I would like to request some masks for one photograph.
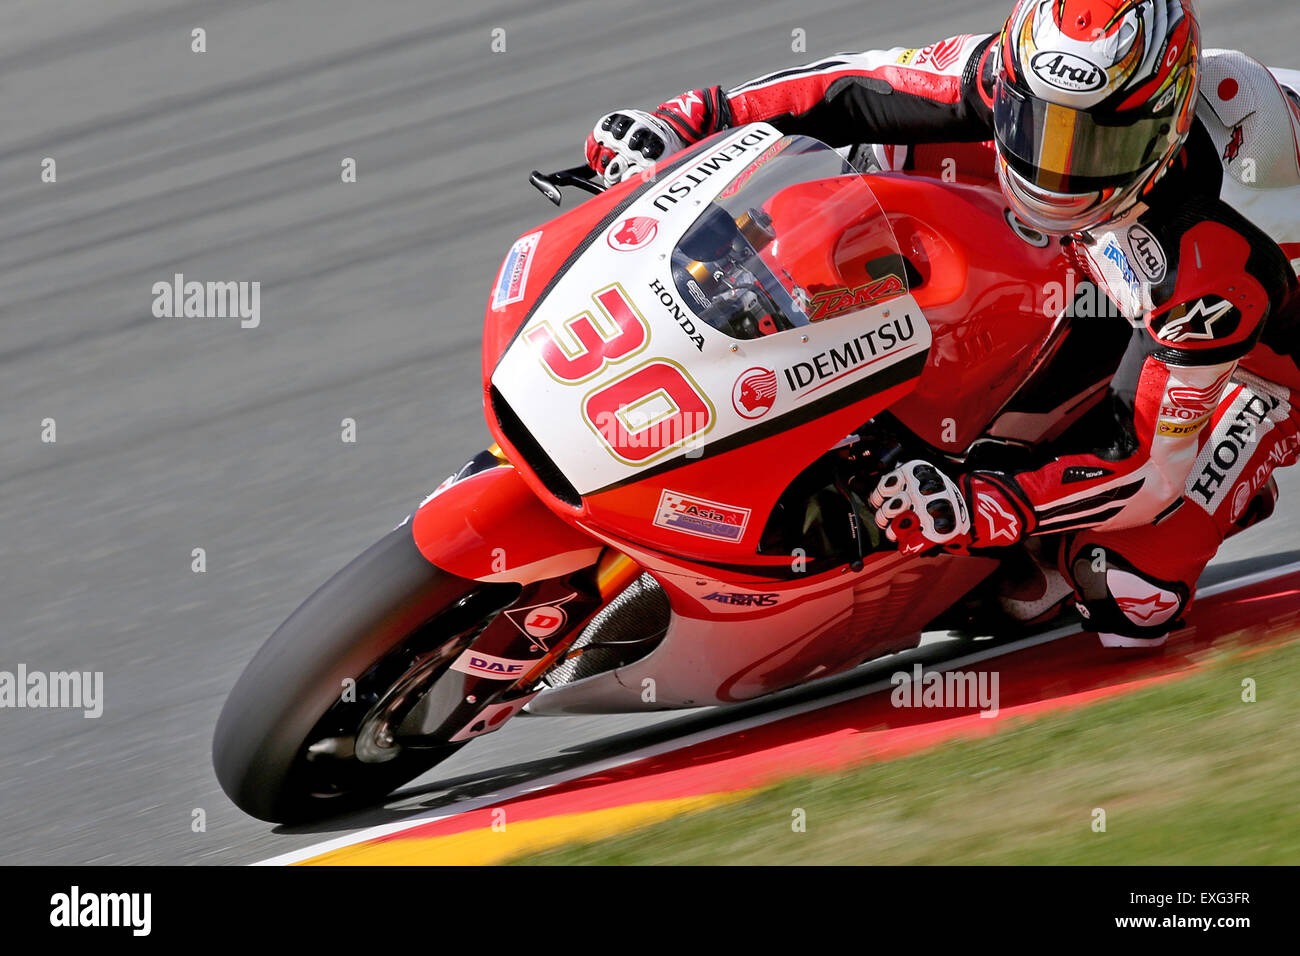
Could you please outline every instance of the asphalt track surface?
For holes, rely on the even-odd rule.
[[[504,250],[551,209],[524,182],[529,169],[572,165],[593,119],[614,106],[652,104],[688,85],[737,82],[769,69],[849,48],[923,44],[954,33],[996,29],[1008,2],[668,2],[431,3],[426,0],[227,0],[223,2],[11,0],[0,12],[0,669],[104,671],[106,708],[98,721],[70,711],[0,710],[0,863],[248,863],[618,749],[679,732],[677,716],[522,720],[460,752],[387,808],[291,832],[243,816],[220,792],[209,765],[210,736],[225,693],[264,638],[313,588],[405,515],[439,480],[487,442],[477,394],[482,305]],[[1293,0],[1204,1],[1206,45],[1241,47],[1272,65],[1297,66]],[[179,272],[200,280],[260,280],[262,325],[242,330],[235,319],[154,319],[151,286]],[[1300,548],[1300,475],[1282,474],[1283,513],[1225,547],[1221,561]],[[355,157],[359,182],[340,184],[341,159]],[[206,28],[208,53],[190,53],[190,30]],[[42,158],[57,160],[57,183],[40,182]],[[341,419],[357,420],[357,443],[340,441]],[[40,441],[42,419],[56,419],[57,443]],[[207,572],[191,572],[191,550],[206,549]],[[807,53],[791,53],[793,29],[806,30]],[[506,52],[489,51],[495,27],[505,28]],[[201,808],[207,830],[190,827]]]

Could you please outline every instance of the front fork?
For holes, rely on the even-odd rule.
[[[446,718],[436,734],[444,740],[461,741],[496,730],[517,713],[539,692],[539,683],[545,674],[564,661],[574,642],[598,611],[642,573],[640,567],[627,556],[607,549],[594,566],[564,577],[539,581],[525,587],[511,606],[502,610],[455,662],[443,680],[458,681],[459,705]]]
[[[607,548],[562,520],[534,495],[496,445],[470,462],[429,497],[410,519],[414,541],[425,558],[442,570],[489,585],[514,584],[520,588],[515,599],[492,614],[432,690],[434,709],[423,718],[421,736],[442,742],[466,740],[498,729],[536,695],[541,677],[560,662],[595,614],[642,573],[633,559]]]

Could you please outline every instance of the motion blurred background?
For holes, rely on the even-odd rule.
[[[0,19],[0,669],[104,671],[106,706],[98,721],[74,711],[0,710],[0,863],[244,863],[323,839],[321,832],[280,833],[239,813],[220,792],[209,765],[210,736],[226,690],[268,633],[327,576],[400,520],[443,478],[488,441],[480,407],[478,350],[483,306],[501,258],[513,239],[552,214],[525,180],[529,171],[579,163],[583,138],[599,115],[618,106],[650,106],[690,85],[729,84],[839,50],[925,44],[956,33],[996,31],[1011,0],[701,0],[432,3],[427,0],[8,0]],[[543,759],[575,744],[662,718],[520,720],[432,773],[432,781]],[[1202,0],[1205,45],[1238,47],[1272,65],[1298,67],[1295,0]],[[261,282],[261,327],[241,330],[238,320],[153,318],[151,286],[180,272],[189,280]],[[1221,560],[1300,546],[1297,476],[1282,473],[1282,511],[1263,527],[1232,541]],[[339,181],[343,158],[356,159],[358,182]],[[191,53],[191,30],[206,29],[207,53]],[[342,419],[356,419],[356,444],[340,441]],[[40,181],[43,158],[57,161],[57,183]],[[57,443],[40,441],[44,418],[56,420]],[[191,571],[193,548],[206,549],[206,573]],[[793,30],[806,30],[807,52],[791,52]],[[505,52],[491,52],[493,29],[504,29]],[[206,832],[191,830],[194,809],[206,812]]]

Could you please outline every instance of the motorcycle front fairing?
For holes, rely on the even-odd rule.
[[[779,496],[802,470],[852,430],[914,387],[930,346],[930,328],[911,294],[897,241],[868,181],[822,143],[757,124],[715,137],[657,180],[619,186],[621,201],[606,213],[583,247],[550,275],[525,274],[527,282],[545,285],[509,336],[494,339],[503,350],[489,372],[488,417],[494,436],[547,505],[597,538],[688,560],[747,567],[758,574],[787,565],[789,556],[759,554],[759,539]],[[509,299],[521,268],[508,258],[496,290]],[[550,225],[527,237],[540,257]]]

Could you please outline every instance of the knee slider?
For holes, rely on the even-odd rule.
[[[1077,606],[1090,630],[1143,638],[1159,637],[1183,625],[1179,617],[1190,601],[1190,588],[1182,582],[1163,581],[1141,571],[1116,552],[1098,545],[1085,545],[1073,555],[1068,566],[1069,576],[1076,590]]]

